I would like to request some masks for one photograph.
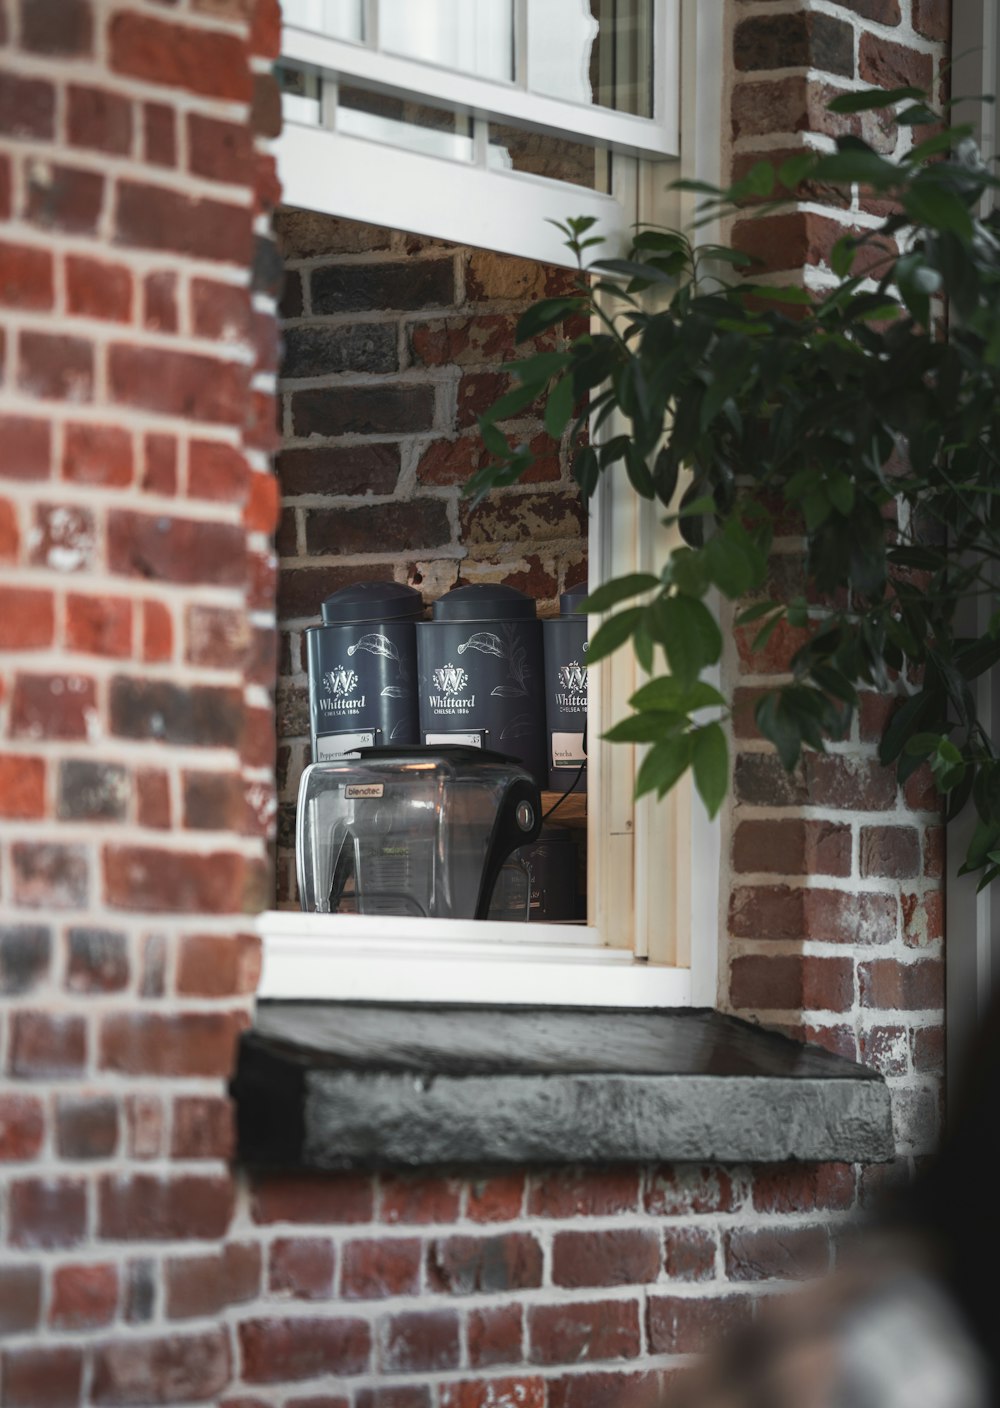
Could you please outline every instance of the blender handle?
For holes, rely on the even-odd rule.
[[[501,804],[487,850],[475,916],[476,919],[487,919],[496,881],[503,865],[514,850],[537,839],[541,831],[542,819],[541,798],[537,784],[527,778],[516,778],[508,788]],[[525,826],[518,818],[518,812],[523,803],[531,809],[531,825]]]

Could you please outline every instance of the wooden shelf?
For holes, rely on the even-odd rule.
[[[550,825],[586,829],[587,819],[587,793],[574,791],[569,794],[551,817]],[[541,794],[543,814],[549,810],[562,796],[562,792],[545,790]]]

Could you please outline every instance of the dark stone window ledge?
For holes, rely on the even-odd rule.
[[[233,1089],[237,1104],[240,1159],[249,1166],[322,1170],[641,1161],[889,1161],[894,1154],[889,1091],[876,1071],[709,1009],[632,1010],[261,1001],[255,1030],[244,1034]]]

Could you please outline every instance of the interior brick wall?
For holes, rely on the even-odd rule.
[[[272,470],[277,258],[268,231],[277,182],[267,144],[280,116],[270,68],[280,14],[271,0],[182,0],[173,6],[114,0],[7,0],[0,9],[0,872],[0,1400],[5,1408],[215,1401],[231,1375],[231,1340],[215,1317],[189,1330],[170,1321],[175,1282],[209,1277],[206,1260],[243,1285],[249,1260],[238,1247],[221,1256],[236,1199],[227,1080],[238,1032],[248,1021],[260,959],[248,917],[265,903],[271,882],[266,839],[273,820],[274,527],[278,496]]]
[[[295,905],[294,818],[299,777],[309,755],[308,694],[303,629],[318,622],[322,600],[339,587],[361,580],[393,580],[418,587],[428,604],[456,584],[501,581],[535,596],[541,615],[558,614],[558,593],[586,576],[586,518],[565,451],[546,436],[537,414],[509,422],[511,437],[531,441],[539,456],[526,482],[500,491],[475,508],[462,492],[466,480],[487,457],[478,437],[477,418],[510,384],[501,364],[534,350],[556,346],[556,332],[544,336],[532,347],[518,347],[514,334],[519,316],[533,301],[572,289],[573,275],[567,270],[303,211],[281,210],[275,223],[286,270],[281,310],[284,347],[280,374],[282,446],[276,462],[282,493],[278,611],[282,635],[277,715],[279,740],[278,903]]]

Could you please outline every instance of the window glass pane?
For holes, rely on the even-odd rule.
[[[532,91],[563,100],[597,105],[640,116],[652,117],[653,0],[528,0],[528,86]]]
[[[337,38],[361,43],[363,36],[363,0],[282,0],[282,19],[285,24],[315,31]]]
[[[496,123],[489,123],[488,163],[494,169],[515,171],[544,177],[603,192],[608,192],[609,156],[603,148]]]
[[[283,65],[276,68],[276,76],[281,90],[282,110],[283,119],[288,122],[317,126],[321,121],[321,82],[318,74]]]
[[[379,44],[382,49],[408,58],[436,64],[468,74],[508,82],[514,78],[513,0],[379,0]]]
[[[410,100],[380,94],[355,86],[341,84],[338,90],[336,122],[337,130],[348,135],[362,137],[453,160],[472,162],[474,154],[471,121],[467,117]]]

